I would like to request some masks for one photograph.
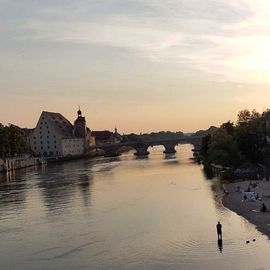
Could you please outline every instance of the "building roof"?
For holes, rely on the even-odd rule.
[[[43,111],[41,115],[41,122],[43,119],[42,120],[43,116],[45,120],[45,117],[47,121],[51,121],[50,122],[57,132],[59,134],[63,137],[66,138],[70,137],[74,137],[73,132],[73,126],[64,116],[59,113],[58,113]]]
[[[105,130],[103,131],[92,131],[91,134],[96,137],[94,138],[97,140],[103,140],[101,141],[109,140],[114,133],[109,131],[110,130]]]

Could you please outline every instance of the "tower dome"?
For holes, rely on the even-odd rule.
[[[79,108],[77,112],[78,117],[81,117],[82,115],[82,111],[80,109],[80,105]]]

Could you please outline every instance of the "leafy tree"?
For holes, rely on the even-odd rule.
[[[211,135],[209,134],[207,135],[204,137],[203,137],[202,141],[202,145],[200,151],[200,155],[205,161],[209,161],[207,160],[209,148],[211,141]]]
[[[235,128],[233,122],[229,121],[225,123],[223,123],[220,127],[220,128],[226,130],[227,133],[232,136],[234,135],[234,132]]]
[[[225,166],[236,166],[240,163],[241,157],[239,153],[237,145],[232,135],[228,134],[228,132],[224,129],[220,128],[212,135],[210,145],[209,143],[209,148],[207,152],[209,162],[211,162]]]
[[[239,126],[244,125],[248,125],[253,122],[257,120],[261,117],[260,113],[259,113],[255,110],[250,111],[248,110],[243,110],[238,113],[238,119],[237,123]]]
[[[20,128],[14,125],[5,126],[1,124],[0,125],[0,156],[13,156],[16,154],[20,154],[25,152],[29,150],[27,145],[26,138],[24,131]]]

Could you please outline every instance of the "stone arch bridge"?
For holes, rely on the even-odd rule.
[[[149,153],[148,148],[151,147],[161,145],[165,147],[164,153],[169,154],[176,153],[175,147],[180,144],[191,144],[194,146],[193,151],[195,157],[201,149],[203,136],[185,136],[178,139],[164,140],[142,141],[134,142],[136,141],[127,142],[123,142],[111,144],[102,144],[89,147],[88,151],[99,150],[103,151],[105,157],[113,157],[121,155],[121,149],[132,148],[136,151],[133,155],[140,156],[147,156]]]

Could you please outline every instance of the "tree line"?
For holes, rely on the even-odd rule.
[[[135,142],[152,141],[165,140],[178,139],[184,136],[184,133],[180,131],[176,132],[166,131],[162,131],[158,132],[155,132],[139,134],[140,135],[132,133],[131,134],[123,135],[123,142],[131,142],[131,141]]]
[[[25,153],[29,150],[25,133],[25,131],[19,127],[11,124],[6,126],[0,123],[0,157],[6,157],[18,155],[24,153]]]
[[[242,165],[246,163],[250,163],[255,164],[263,161],[270,153],[270,110],[267,110],[260,114],[255,110],[250,111],[248,110],[243,110],[238,113],[237,122],[235,123],[229,121],[225,123],[204,138],[200,154],[204,162],[209,163],[213,163],[225,166],[234,167],[234,168]]]

